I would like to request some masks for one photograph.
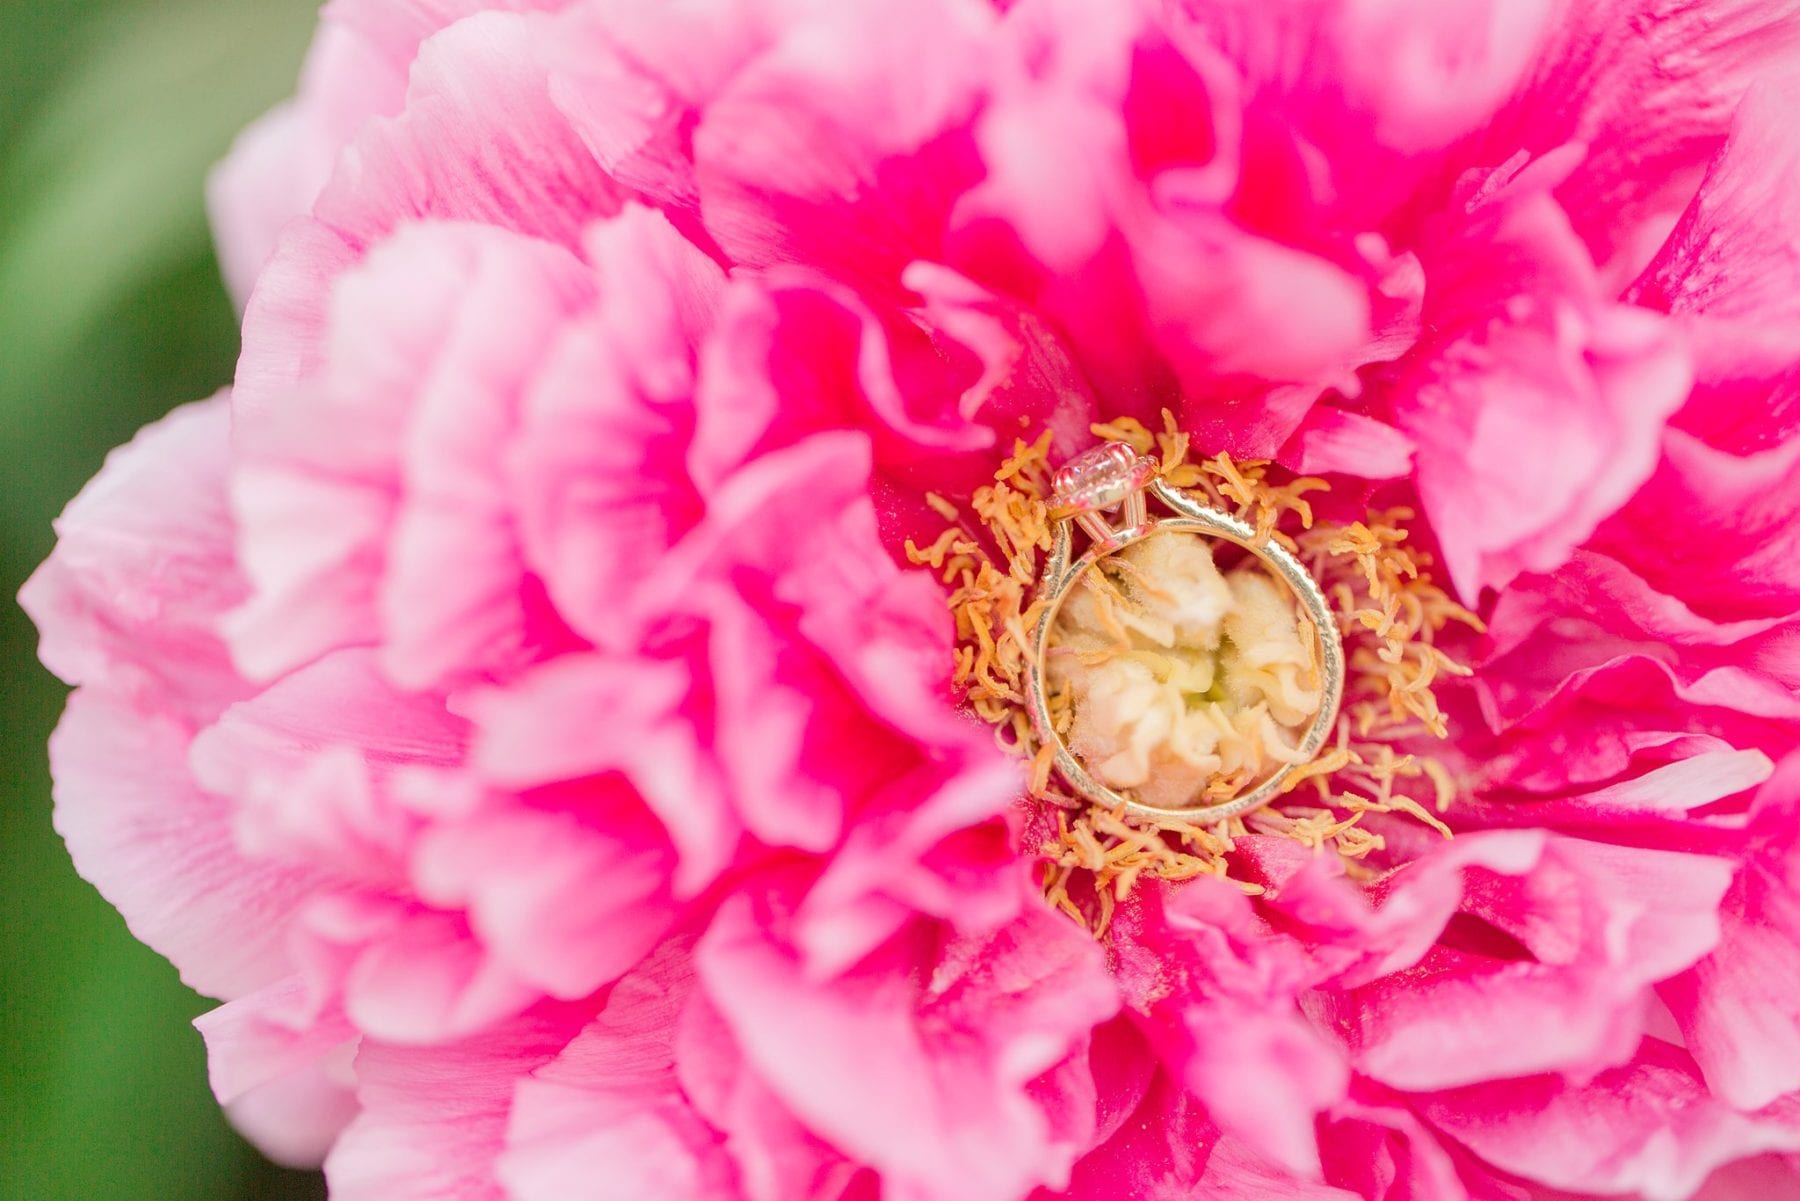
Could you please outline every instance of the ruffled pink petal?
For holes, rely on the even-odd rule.
[[[354,1062],[362,1111],[338,1141],[324,1164],[332,1195],[338,1201],[503,1201],[507,1194],[495,1174],[516,1089],[532,1072],[556,1055],[580,1029],[582,1013],[554,1010],[537,1013],[468,1041],[429,1048],[403,1048],[365,1041]]]
[[[1110,410],[1154,419],[1159,398],[1184,397],[1184,417],[1211,446],[1243,454],[1270,455],[1291,433],[1322,385],[1355,386],[1349,370],[1366,359],[1372,337],[1370,292],[1352,247],[1342,246],[1341,261],[1261,232],[1255,211],[1224,208],[1236,178],[1240,97],[1229,67],[1199,42],[1170,40],[1142,10],[1117,5],[1102,18],[1081,5],[1040,3],[1020,5],[1006,16],[992,99],[975,126],[988,174],[956,209],[952,265],[979,283],[1026,302],[1057,328]],[[1161,95],[1184,111],[1191,144],[1171,141],[1151,97]],[[1293,392],[1270,396],[1268,384],[1292,385]]]
[[[1073,1201],[1112,1201],[1126,1196],[1141,1201],[1358,1201],[1356,1195],[1331,1185],[1294,1176],[1260,1158],[1212,1125],[1204,1108],[1177,1081],[1159,1073],[1141,1103],[1114,1135],[1075,1165],[1068,1191],[1052,1194]]]
[[[730,258],[750,266],[794,261],[817,265],[877,296],[896,287],[900,271],[915,258],[941,261],[947,211],[962,189],[979,177],[979,165],[966,133],[995,15],[988,5],[967,0],[881,0],[855,8],[820,4],[778,32],[705,102],[692,136],[698,187],[706,226]]]
[[[1461,1090],[1419,1098],[1414,1104],[1435,1125],[1498,1169],[1556,1188],[1582,1193],[1640,1194],[1650,1201],[1682,1201],[1697,1189],[1714,1169],[1734,1159],[1800,1146],[1800,1129],[1780,1117],[1740,1114],[1711,1097],[1684,1051],[1656,1039],[1646,1039],[1630,1062],[1604,1072],[1588,1083],[1569,1083],[1543,1075],[1515,1081],[1489,1081]]]
[[[1497,173],[1482,185],[1497,192],[1471,202],[1470,229],[1426,261],[1428,279],[1444,273],[1446,285],[1424,314],[1428,324],[1445,331],[1437,343],[1421,349],[1390,400],[1397,426],[1417,444],[1417,482],[1453,584],[1469,600],[1525,571],[1552,571],[1649,477],[1656,464],[1663,422],[1685,399],[1693,376],[1674,325],[1626,307],[1601,305],[1591,267],[1559,208],[1539,190],[1556,176],[1547,169]],[[1540,434],[1547,427],[1559,432],[1547,445]]]
[[[229,410],[224,396],[183,408],[144,430],[129,446],[111,454],[102,470],[56,521],[57,549],[21,590],[19,602],[41,630],[40,658],[70,684],[100,684],[119,697],[203,723],[247,691],[216,631],[219,616],[241,600],[246,589],[232,556],[233,526],[225,502],[223,477],[228,465]]]
[[[949,750],[968,755],[972,733],[950,705],[948,687],[949,622],[940,591],[923,576],[903,574],[881,548],[867,486],[870,470],[869,440],[858,433],[821,434],[756,460],[708,498],[708,517],[633,598],[647,616],[663,621],[685,616],[705,624],[706,636],[688,669],[707,683],[694,700],[695,718],[713,727],[711,747],[731,788],[731,801],[745,828],[767,843],[823,852],[841,839],[848,818],[896,778],[938,779],[932,756]]]
[[[1690,754],[1620,782],[1587,793],[1550,797],[1499,790],[1469,798],[1458,806],[1458,826],[1550,829],[1596,839],[1608,838],[1659,849],[1734,854],[1741,848],[1742,806],[1727,799],[1744,796],[1768,778],[1772,769],[1769,757],[1757,751],[1720,749]]]
[[[908,321],[884,321],[847,289],[787,271],[737,285],[726,299],[717,335],[706,344],[698,418],[689,459],[694,479],[704,488],[714,487],[731,471],[750,460],[822,430],[864,429],[873,437],[877,466],[915,492],[936,486],[952,492],[969,490],[996,439],[994,430],[971,419],[966,390],[978,385],[973,363],[959,365],[935,344]]]
[[[1733,112],[1753,82],[1784,69],[1800,44],[1800,18],[1783,4],[1761,0],[1733,0],[1703,7],[1667,6],[1651,0],[1608,0],[1561,10],[1525,87],[1477,143],[1484,148],[1503,148],[1490,162],[1521,146],[1535,156],[1568,144],[1583,148],[1582,162],[1557,189],[1558,198],[1613,285],[1623,285],[1646,263],[1691,197],[1709,159],[1730,127]]]
[[[1261,1157],[1302,1178],[1317,1178],[1321,1170],[1314,1117],[1343,1097],[1349,1074],[1343,1057],[1300,1011],[1298,995],[1313,982],[1313,969],[1296,943],[1278,936],[1257,919],[1248,901],[1233,886],[1198,881],[1167,896],[1146,890],[1114,918],[1117,972],[1130,1002],[1141,1016],[1146,1036],[1169,1070],[1203,1103],[1212,1121]],[[1255,1088],[1245,1088],[1245,1080],[1263,1076]]]
[[[411,901],[374,893],[340,893],[314,899],[299,914],[289,940],[290,952],[305,977],[315,1006],[339,1003],[355,1028],[371,1038],[405,1046],[422,1046],[459,1040],[504,1022],[527,1010],[544,995],[542,989],[528,982],[480,943],[465,914],[427,909]]]
[[[981,746],[932,771],[894,781],[864,808],[795,914],[795,940],[811,970],[827,976],[843,970],[878,947],[917,913],[933,914],[968,934],[991,930],[1016,917],[1025,901],[1019,886],[1016,841],[1005,819],[1021,787],[1017,767]]]
[[[1629,1056],[1640,1030],[1647,988],[1689,966],[1712,948],[1719,938],[1717,907],[1732,874],[1727,860],[1558,838],[1546,843],[1543,857],[1527,875],[1509,876],[1478,870],[1467,874],[1457,920],[1446,927],[1446,939],[1405,972],[1383,977],[1320,1001],[1318,1017],[1342,1036],[1359,1072],[1403,1090],[1432,1090],[1555,1069],[1580,1078]]]
[[[673,855],[663,830],[629,790],[589,789],[568,797],[564,809],[498,810],[430,830],[420,838],[413,860],[413,876],[420,899],[439,907],[467,911],[474,935],[517,975],[554,997],[573,1000],[587,996],[631,967],[658,942],[676,916],[669,892]]]
[[[474,695],[467,702],[479,731],[475,752],[476,771],[497,786],[524,789],[622,772],[665,827],[680,859],[673,876],[677,895],[693,896],[733,862],[742,834],[718,765],[707,752],[689,709],[694,678],[685,662],[564,656],[518,679],[509,689]]]
[[[1665,434],[1662,463],[1630,503],[1598,532],[1594,548],[1630,563],[1651,587],[1682,599],[1691,609],[1719,621],[1791,615],[1800,601],[1800,456],[1800,438],[1742,456],[1716,449],[1678,430]],[[1655,555],[1643,553],[1647,540],[1659,548]]]
[[[518,436],[506,459],[508,492],[516,504],[526,560],[539,573],[564,619],[595,645],[621,648],[635,644],[638,632],[622,617],[629,588],[699,516],[699,501],[683,470],[682,455],[692,432],[696,342],[711,323],[724,275],[659,215],[634,205],[589,230],[584,247],[597,275],[598,298],[593,310],[563,332],[525,400]]]
[[[1468,1201],[1470,1195],[1457,1168],[1456,1156],[1401,1098],[1363,1081],[1357,1081],[1346,1099],[1321,1126],[1320,1141],[1326,1178],[1365,1201],[1406,1198],[1410,1201]]]
[[[1800,853],[1796,853],[1796,812],[1800,807],[1800,759],[1789,758],[1759,794],[1753,812],[1746,858],[1721,908],[1722,931],[1719,946],[1689,972],[1659,990],[1682,1029],[1683,1037],[1713,1095],[1741,1110],[1753,1112],[1800,1088],[1800,950]]]
[[[1118,1002],[1091,939],[1064,919],[1039,910],[988,939],[951,941],[938,951],[932,937],[905,933],[866,961],[833,980],[809,980],[798,957],[772,934],[770,905],[741,896],[724,905],[696,952],[702,984],[759,1075],[809,1128],[882,1173],[886,1193],[903,1198],[1020,1198],[1037,1182],[1060,1187],[1075,1153],[1051,1139],[1052,1123],[1026,1086],[1084,1043],[1090,1026],[1110,1015]]]
[[[577,1196],[599,1201],[633,1201],[654,1195],[738,1198],[734,1168],[718,1134],[697,1114],[678,1077],[676,1031],[694,988],[687,947],[670,943],[610,990],[603,1010],[552,1059],[519,1083],[496,1172],[513,1201],[556,1201]]]
[[[77,867],[125,917],[134,934],[173,962],[192,989],[226,999],[248,993],[286,973],[282,931],[292,913],[322,886],[314,871],[246,860],[233,841],[231,802],[202,790],[191,777],[186,759],[192,731],[178,719],[143,708],[91,687],[74,693],[50,746],[56,808],[55,823]]]
[[[723,1019],[703,993],[691,992],[675,1035],[676,1070],[682,1086],[699,1113],[720,1132],[736,1168],[742,1194],[749,1201],[849,1201],[877,1195],[876,1174],[853,1163],[801,1124],[745,1060]]]
[[[1609,778],[1625,768],[1634,752],[1653,749],[1648,739],[1689,734],[1728,735],[1736,746],[1781,752],[1800,729],[1800,706],[1793,698],[1800,681],[1800,624],[1780,616],[1716,622],[1694,611],[1683,600],[1658,592],[1625,565],[1595,551],[1582,551],[1552,576],[1523,576],[1502,592],[1490,622],[1488,647],[1473,685],[1487,722],[1501,738],[1499,753],[1487,753],[1489,779],[1554,790],[1572,782]],[[1587,733],[1578,749],[1554,744],[1571,726],[1571,714],[1578,714]],[[1646,679],[1653,685],[1635,690],[1618,682]],[[1646,560],[1642,545],[1616,548]]]
[[[370,653],[351,651],[328,655],[228,710],[194,741],[191,759],[196,780],[211,792],[234,799],[237,841],[248,852],[273,861],[307,865],[341,879],[390,886],[403,877],[403,865],[419,822],[390,793],[395,770],[456,763],[463,755],[467,729],[437,698],[399,692],[383,680]]]
[[[397,681],[415,687],[517,656],[528,637],[522,575],[496,443],[515,423],[520,396],[555,331],[584,302],[591,286],[581,264],[559,248],[489,229],[466,226],[426,226],[409,229],[383,246],[339,285],[332,304],[331,367],[324,380],[268,409],[240,414],[234,500],[254,595],[232,622],[233,647],[243,668],[264,679],[336,647],[384,643],[384,666]],[[352,446],[336,435],[333,415],[354,422],[360,433]],[[457,550],[457,570],[445,571],[449,545]]]

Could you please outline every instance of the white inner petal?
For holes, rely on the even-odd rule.
[[[1151,806],[1175,809],[1225,798],[1265,778],[1282,764],[1299,760],[1296,745],[1322,703],[1322,687],[1315,646],[1288,592],[1251,561],[1221,574],[1205,538],[1169,533],[1138,542],[1104,561],[1104,569],[1086,571],[1063,605],[1052,638],[1049,672],[1052,688],[1067,690],[1073,701],[1073,723],[1066,737],[1071,750],[1100,782]]]

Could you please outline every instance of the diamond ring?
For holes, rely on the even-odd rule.
[[[1053,747],[1055,770],[1070,787],[1088,800],[1148,819],[1208,825],[1250,812],[1280,795],[1298,767],[1317,756],[1334,730],[1345,684],[1344,652],[1336,618],[1316,580],[1290,552],[1266,538],[1259,541],[1255,528],[1241,519],[1198,503],[1159,477],[1156,462],[1124,444],[1111,442],[1078,456],[1054,473],[1050,512],[1054,524],[1052,549],[1037,585],[1036,599],[1042,602],[1034,633],[1026,700],[1031,723],[1041,744]],[[1291,751],[1273,772],[1217,799],[1204,790],[1193,804],[1175,808],[1146,804],[1102,782],[1074,753],[1053,720],[1047,667],[1059,614],[1084,575],[1110,557],[1146,540],[1180,533],[1239,546],[1289,592],[1298,607],[1295,624],[1301,638],[1311,637],[1317,667],[1319,704]],[[1074,556],[1077,530],[1088,539],[1083,554]],[[1152,500],[1170,515],[1151,514]]]

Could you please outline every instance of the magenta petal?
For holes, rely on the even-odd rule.
[[[1788,1121],[1738,1113],[1709,1096],[1686,1054],[1664,1042],[1647,1038],[1629,1063],[1604,1072],[1588,1084],[1569,1084],[1544,1075],[1511,1082],[1491,1082],[1419,1099],[1419,1109],[1437,1126],[1497,1168],[1558,1188],[1581,1193],[1640,1193],[1651,1201],[1676,1201],[1688,1197],[1721,1163],[1775,1149],[1791,1151],[1800,1146],[1800,1136]]]
[[[1757,1110],[1800,1088],[1800,1009],[1795,978],[1800,961],[1800,885],[1795,818],[1800,796],[1800,760],[1789,758],[1759,793],[1752,816],[1749,853],[1721,908],[1722,933],[1718,947],[1689,972],[1661,989],[1711,1090],[1724,1101],[1744,1111]]]

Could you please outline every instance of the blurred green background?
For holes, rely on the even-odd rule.
[[[206,1089],[201,1043],[189,1022],[206,1004],[181,986],[172,968],[132,940],[118,916],[75,874],[52,828],[44,747],[65,691],[34,661],[35,633],[10,598],[51,547],[51,520],[115,445],[176,404],[208,395],[229,380],[236,352],[236,323],[211,254],[201,201],[203,176],[241,126],[290,91],[315,17],[316,0],[0,0],[0,513],[4,724],[0,728],[0,1148],[0,1198],[36,1201],[186,1201],[190,1199],[323,1197],[317,1176],[272,1168],[227,1127]]]

